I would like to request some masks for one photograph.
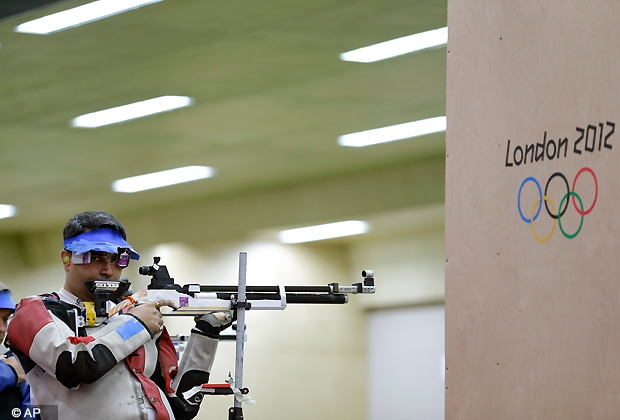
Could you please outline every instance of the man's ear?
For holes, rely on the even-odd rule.
[[[64,270],[67,271],[68,271],[71,264],[71,260],[72,254],[70,251],[64,250],[63,250],[60,255],[63,262]]]

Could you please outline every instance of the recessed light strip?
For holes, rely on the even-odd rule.
[[[284,243],[297,243],[322,240],[332,238],[362,234],[368,232],[369,226],[367,222],[354,220],[350,221],[346,221],[306,227],[281,231],[279,234],[279,240]]]
[[[16,207],[12,205],[4,204],[0,204],[0,219],[12,217],[16,215],[17,211]]]
[[[163,0],[99,0],[81,6],[36,19],[19,25],[15,28],[15,32],[38,34],[48,34],[60,31],[105,18],[150,4],[162,1]]]
[[[94,128],[102,126],[114,124],[147,116],[165,112],[193,105],[194,101],[192,98],[181,96],[163,96],[122,106],[121,106],[78,116],[71,121],[71,126],[75,127]]]
[[[441,116],[407,123],[352,133],[340,136],[337,141],[341,146],[356,147],[361,147],[404,139],[445,131],[446,127],[447,121],[445,116]]]
[[[117,180],[112,183],[112,190],[116,192],[131,193],[152,189],[208,178],[215,176],[215,169],[207,166],[189,166],[142,175]]]
[[[407,36],[384,42],[361,48],[340,54],[340,58],[345,61],[368,63],[378,61],[413,52],[446,44],[448,40],[448,27],[437,29]]]

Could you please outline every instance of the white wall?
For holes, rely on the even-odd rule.
[[[444,405],[445,399],[445,337],[444,332],[445,312],[443,304],[397,309],[374,311],[369,318],[368,338],[369,358],[369,420],[443,420],[445,413]]]
[[[369,309],[389,308],[443,302],[445,282],[444,235],[443,225],[438,226],[429,226],[424,230],[385,237],[357,244],[351,245],[351,268],[356,271],[358,267],[371,268],[377,273],[377,293],[373,299],[364,300],[363,304]]]
[[[444,368],[445,341],[444,336],[444,231],[441,217],[431,217],[414,232],[406,232],[356,244],[351,247],[351,268],[368,267],[375,270],[377,293],[375,298],[362,301],[369,308],[368,344],[368,362],[369,380],[368,389],[368,420],[438,420],[444,418],[445,373]]]

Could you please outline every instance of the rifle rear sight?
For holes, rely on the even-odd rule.
[[[174,278],[171,278],[165,265],[159,265],[161,258],[159,257],[153,257],[154,263],[150,266],[143,266],[139,268],[139,274],[152,277],[151,281],[151,285],[156,287],[160,285],[162,289],[167,285],[174,285]]]

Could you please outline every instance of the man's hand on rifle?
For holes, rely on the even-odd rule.
[[[174,303],[169,300],[160,300],[162,301],[149,302],[132,307],[127,312],[137,317],[155,334],[157,334],[163,330],[163,319],[159,308],[163,306],[168,306],[174,308]]]
[[[196,326],[193,331],[212,338],[219,339],[220,337],[220,332],[229,327],[236,319],[236,311],[225,311],[221,312],[218,312],[206,314],[199,317],[194,318]]]

